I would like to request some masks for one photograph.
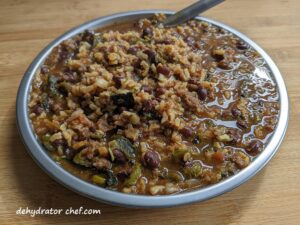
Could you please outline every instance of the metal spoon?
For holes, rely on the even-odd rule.
[[[226,0],[201,0],[183,9],[168,17],[163,21],[163,25],[166,26],[175,26],[179,24],[183,23],[193,18],[199,14],[209,9],[218,4]]]

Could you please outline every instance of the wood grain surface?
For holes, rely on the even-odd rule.
[[[39,168],[27,153],[20,139],[16,128],[15,115],[15,98],[20,81],[26,69],[35,56],[52,40],[74,26],[98,17],[122,11],[148,9],[163,9],[178,10],[194,1],[190,0],[113,0],[109,1],[105,0],[53,0],[49,1],[27,0],[0,0],[0,7],[0,224],[66,224],[154,224],[200,224],[204,225],[225,224],[252,224],[293,225],[300,224],[300,90],[300,0],[228,0],[221,5],[203,14],[207,17],[221,21],[241,31],[254,40],[266,50],[278,65],[283,75],[288,88],[291,106],[290,121],[288,131],[279,151],[266,167],[253,178],[238,188],[221,196],[205,202],[175,208],[155,209],[129,209],[102,204],[83,197],[65,188],[53,180]],[[66,209],[70,207],[78,208],[82,206],[88,209],[101,209],[102,215],[82,216],[41,216],[31,217],[27,215],[22,216],[16,215],[16,210],[21,207]]]

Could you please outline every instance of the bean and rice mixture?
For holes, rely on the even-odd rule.
[[[63,42],[54,48],[34,78],[29,103],[30,118],[38,138],[56,161],[70,172],[97,185],[122,192],[128,193],[158,195],[171,194],[216,183],[237,173],[248,165],[263,149],[275,128],[279,112],[278,93],[274,83],[269,77],[269,71],[263,59],[254,49],[237,37],[227,31],[202,21],[192,20],[182,25],[171,28],[164,28],[160,23],[165,17],[162,13],[150,19],[142,19],[132,24],[118,25],[101,30],[87,31]]]

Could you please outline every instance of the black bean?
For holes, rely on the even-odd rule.
[[[112,112],[115,114],[121,114],[122,112],[127,110],[126,107],[121,106],[123,107],[118,107]]]
[[[115,158],[116,162],[124,164],[122,163],[126,163],[127,159],[125,155],[121,150],[117,149],[113,149],[113,151],[112,151]]]
[[[155,64],[156,64],[157,60],[156,62],[156,53],[153,51],[149,49],[147,49],[142,52],[145,53],[148,57],[149,62]]]
[[[161,65],[158,65],[157,68],[157,72],[158,74],[162,74],[168,77],[169,77],[171,72],[169,68],[165,66]]]
[[[99,51],[105,53],[109,50],[108,49],[107,46],[100,46],[102,47],[98,48]]]
[[[220,61],[224,60],[225,56],[224,58],[224,55],[218,54],[214,54],[213,56],[215,60]]]
[[[43,111],[43,108],[40,106],[39,105],[35,105],[32,109],[32,112],[36,114],[36,115],[40,115]]]
[[[136,72],[136,70],[141,68],[141,64],[142,60],[138,58],[139,59],[134,60],[132,64],[135,70]]]
[[[58,92],[64,96],[67,97],[68,96],[68,92],[64,86],[59,86],[58,88]]]
[[[83,110],[85,115],[89,115],[95,111],[93,110],[89,107],[89,105],[87,101],[86,101],[81,101],[80,105]]]
[[[62,146],[66,145],[66,141],[63,139],[57,139],[51,143],[56,147]]]
[[[193,131],[190,127],[185,127],[181,129],[180,132],[184,137],[191,137],[192,136],[194,132]]]
[[[258,152],[262,151],[263,147],[263,143],[261,141],[257,140],[254,140],[250,142],[246,148],[246,150],[248,153],[255,154],[260,153]]]
[[[202,101],[204,101],[207,97],[208,94],[207,89],[201,86],[197,89],[198,98]]]
[[[263,100],[259,100],[258,103],[259,106],[262,107],[264,106],[264,101]]]
[[[224,60],[221,61],[217,63],[219,64],[217,64],[219,68],[226,70],[228,70],[232,68],[229,63],[230,62],[228,62]]]
[[[242,90],[240,94],[241,97],[244,98],[247,96],[243,90]]]
[[[228,132],[229,135],[232,139],[230,142],[234,144],[238,143],[238,141],[239,143],[241,139],[241,135],[237,129],[229,129]]]
[[[195,41],[195,39],[194,38],[189,36],[189,38],[188,36],[185,40],[187,44],[187,45],[192,46],[194,45]]]
[[[156,44],[162,44],[169,45],[173,43],[173,41],[169,39],[164,39],[166,40],[156,41]]]
[[[238,118],[237,122],[236,122],[238,127],[242,129],[247,129],[248,127],[248,126],[245,120],[239,119]]]
[[[84,114],[88,116],[89,115],[93,113],[95,111],[93,110],[88,106],[87,106],[83,108],[82,108],[84,112]]]
[[[67,59],[71,56],[71,54],[65,47],[61,47],[59,54],[59,60],[62,61],[66,60]]]
[[[157,87],[155,90],[155,96],[157,97],[163,95],[166,91],[166,89],[162,87]]]
[[[160,164],[160,158],[159,154],[155,151],[150,150],[146,152],[144,156],[142,161],[144,166],[149,168],[152,169],[158,168]]]
[[[73,137],[73,140],[76,141],[84,141],[86,138],[83,136],[79,134],[75,134]]]
[[[41,73],[44,74],[48,74],[49,72],[49,68],[45,65],[44,64],[41,68]]]
[[[116,88],[120,88],[122,84],[121,83],[121,77],[117,76],[113,76],[113,81],[115,82],[115,86]]]
[[[82,41],[88,42],[89,44],[93,45],[94,39],[94,33],[92,31],[86,30],[85,30],[82,36]]]
[[[194,47],[198,49],[200,49],[202,46],[201,42],[198,41],[194,43]]]
[[[237,108],[232,108],[231,112],[234,117],[239,117],[241,115],[241,111]]]
[[[240,40],[240,42],[239,40],[236,44],[236,47],[240,50],[245,50],[249,48],[248,44],[247,44],[244,42]]]
[[[89,130],[94,133],[96,132],[96,130],[95,126],[91,126],[90,128],[89,126]]]
[[[151,28],[147,27],[148,28],[144,28],[142,32],[142,37],[151,36],[153,35],[153,32]]]
[[[127,52],[130,54],[135,55],[136,55],[136,54],[138,50],[136,47],[130,47]]]
[[[119,129],[120,128],[114,128],[106,132],[106,136],[109,137],[113,137],[111,136],[116,135]]]
[[[143,111],[148,112],[149,112],[155,109],[156,104],[157,104],[159,103],[155,100],[147,100],[149,101],[145,101],[143,104]]]
[[[199,144],[200,142],[199,138],[197,137],[193,139],[193,143],[195,144]]]
[[[156,111],[154,110],[146,114],[144,114],[146,117],[147,118],[150,120],[151,119],[152,120],[156,120],[160,121],[162,118],[162,116]]]
[[[111,98],[114,104],[119,107],[133,108],[135,104],[133,96],[134,95],[130,92],[123,94],[118,94],[111,96]]]
[[[70,148],[69,149],[68,147],[64,149],[64,153],[66,157],[68,160],[72,160],[74,157],[76,153],[76,151],[74,149]]]
[[[65,72],[63,75],[64,80],[69,82],[74,83],[78,81],[79,77],[77,73],[75,72]]]
[[[130,172],[130,171],[123,169],[125,170],[122,170],[118,172],[117,173],[118,180],[119,179],[122,181],[126,179],[128,176],[129,178]]]
[[[141,88],[144,92],[151,93],[152,93],[152,88],[151,87],[147,85],[143,85]]]

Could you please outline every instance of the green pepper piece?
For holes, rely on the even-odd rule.
[[[184,179],[183,175],[179,172],[175,171],[169,171],[168,175],[167,176],[168,179],[172,181],[179,182],[183,181]]]
[[[52,75],[49,75],[48,78],[48,84],[50,96],[56,96],[58,93],[57,87],[56,87],[58,79],[58,78]]]
[[[93,48],[97,46],[98,44],[99,42],[100,44],[101,40],[100,34],[94,34],[93,44]]]
[[[61,157],[57,155],[53,155],[52,157],[54,161],[58,162],[62,160],[62,157]]]
[[[95,132],[91,134],[90,133],[90,138],[95,139],[101,140],[103,138],[104,134],[102,132],[98,131]]]
[[[45,146],[47,150],[51,151],[55,151],[55,149],[50,142],[50,139],[51,135],[49,134],[47,134],[42,137],[42,142],[44,146]]]
[[[110,142],[109,143],[109,147],[112,149],[118,149],[124,153],[126,157],[130,160],[135,158],[135,149],[131,143],[128,139],[122,136],[116,136],[114,140]]]
[[[49,111],[49,104],[48,97],[47,93],[43,93],[41,96],[41,106],[47,111]]]
[[[79,165],[87,167],[91,167],[91,162],[89,162],[84,156],[83,158],[82,152],[82,151],[78,153],[74,156],[73,161],[74,163]]]
[[[135,185],[137,181],[142,174],[141,165],[138,163],[136,163],[133,167],[133,169],[131,173],[129,178],[125,181],[125,185],[127,186],[131,186]]]
[[[182,160],[184,155],[190,151],[187,149],[177,148],[179,149],[175,149],[175,151],[173,153],[173,157],[175,160],[176,161],[180,161]]]
[[[113,173],[113,171],[109,170],[106,171],[107,176],[107,180],[106,182],[107,186],[113,186],[117,184],[118,183],[118,179],[117,178]]]
[[[131,43],[129,44],[133,44],[132,45],[137,43],[140,39],[138,37],[132,36],[134,37],[131,37],[129,41]]]
[[[108,146],[108,151],[110,155],[112,161],[116,160],[115,159],[115,156],[114,155],[111,148],[109,147]]]
[[[159,56],[157,56],[158,62],[160,62],[162,64],[166,64],[166,60]]]
[[[98,175],[93,175],[92,178],[92,182],[96,184],[101,186],[105,186],[106,182],[106,178],[102,177],[104,176]]]
[[[127,92],[125,93],[120,93],[112,95],[111,98],[112,102],[118,107],[120,107],[133,108],[135,104],[134,98],[132,92]]]
[[[193,162],[193,163],[184,167],[183,171],[186,176],[190,178],[197,178],[202,172],[202,167],[200,163],[198,162]]]

